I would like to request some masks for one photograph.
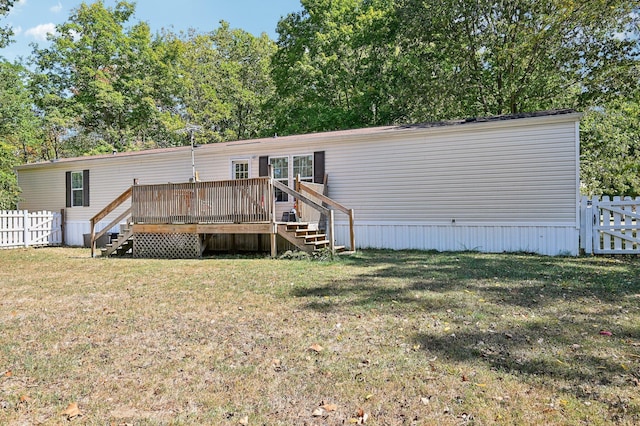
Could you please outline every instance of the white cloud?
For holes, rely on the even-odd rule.
[[[29,29],[25,31],[24,35],[30,36],[39,41],[46,41],[47,34],[55,34],[56,30],[55,28],[55,24],[51,23],[41,24],[35,27]]]
[[[15,36],[16,35],[20,35],[22,32],[22,27],[18,25],[19,26],[12,26],[12,28],[11,28]]]
[[[55,14],[60,13],[63,7],[61,3],[62,2],[58,2],[58,4],[54,6],[52,6],[49,10],[53,13]]]

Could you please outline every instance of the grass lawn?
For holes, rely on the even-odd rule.
[[[370,425],[547,424],[640,424],[640,258],[553,258],[528,255],[368,251],[334,261],[274,260],[263,258],[218,258],[199,260],[90,259],[87,249],[54,248],[0,251],[0,424],[92,424],[333,425],[365,423]]]

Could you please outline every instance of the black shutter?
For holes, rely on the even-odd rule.
[[[314,183],[324,184],[325,166],[325,151],[318,151],[314,153],[314,159],[313,163],[314,169],[313,173],[314,175]]]
[[[268,156],[260,156],[259,159],[259,176],[262,177],[267,177],[269,173],[268,170],[269,161],[268,160]]]
[[[83,170],[83,206],[88,208],[90,199],[89,186],[89,170]]]
[[[66,206],[67,208],[71,207],[72,202],[71,187],[71,172],[69,171],[67,172],[66,173],[65,179],[66,185]]]

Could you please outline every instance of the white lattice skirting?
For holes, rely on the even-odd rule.
[[[199,235],[195,234],[173,233],[167,234],[145,233],[134,233],[134,239],[133,256],[136,258],[167,258],[171,259],[188,258],[196,258],[200,257],[200,240]]]

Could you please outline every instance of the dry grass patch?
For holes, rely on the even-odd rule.
[[[0,424],[57,424],[68,421],[84,424],[348,424],[355,421],[381,425],[422,424],[634,424],[640,422],[640,261],[636,258],[553,258],[524,255],[368,251],[332,262],[321,262],[239,258],[188,260],[89,259],[87,250],[77,249],[3,250],[0,261]]]

